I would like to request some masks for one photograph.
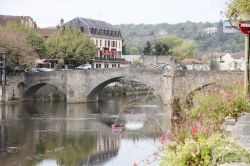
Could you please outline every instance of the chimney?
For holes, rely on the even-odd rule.
[[[64,22],[63,18],[61,18],[60,23],[61,27],[64,23]]]

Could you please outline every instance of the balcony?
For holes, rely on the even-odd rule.
[[[96,56],[95,61],[108,61],[119,62],[123,62],[126,60],[124,58],[120,58],[110,57],[97,57]]]

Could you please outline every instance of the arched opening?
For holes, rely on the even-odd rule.
[[[38,101],[53,101],[66,100],[66,96],[64,92],[57,87],[53,85],[46,83],[39,83],[41,84],[37,84],[33,86],[32,86],[26,90],[23,94],[22,100],[23,99],[25,101],[29,100]]]
[[[111,79],[110,79],[103,82],[97,86],[89,93],[88,97],[89,99],[93,98],[92,99],[98,98],[101,95],[108,95],[106,94],[113,96],[122,95],[147,94],[148,92],[152,93],[153,91],[153,90],[152,86],[145,83],[143,83],[137,80],[131,80],[130,78],[122,77],[116,77]]]

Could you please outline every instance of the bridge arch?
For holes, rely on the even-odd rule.
[[[66,95],[65,91],[59,88],[55,85],[48,83],[38,83],[36,84],[35,84],[25,88],[25,84],[24,87],[23,89],[22,87],[22,97],[24,100],[27,99],[31,99],[36,92],[41,88],[46,86],[46,85],[51,88],[52,87],[58,92],[62,93],[62,95],[63,93],[66,99]],[[49,93],[48,89],[47,92]]]
[[[106,86],[111,83],[116,82],[122,78],[125,78],[121,76],[119,77],[115,77],[107,80],[101,83],[95,87],[91,91],[87,96],[90,97],[98,96],[104,88]]]

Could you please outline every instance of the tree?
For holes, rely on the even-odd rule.
[[[7,56],[6,59],[6,63],[7,67],[12,69],[16,68],[16,67],[25,69],[26,68],[30,68],[34,66],[35,66],[35,61],[38,57],[37,53],[36,53],[34,48],[31,45],[26,37],[26,35],[24,32],[12,31],[6,28],[2,27],[0,27],[0,50],[6,52]]]
[[[227,8],[226,15],[229,19],[233,18],[234,19],[239,19],[237,18],[241,15],[239,14],[250,14],[250,1],[248,0],[233,0],[228,4]]]
[[[137,47],[131,47],[129,50],[129,54],[132,55],[139,55],[140,53],[140,49]]]
[[[122,53],[123,55],[127,55],[127,50],[126,45],[123,38],[122,39]]]
[[[161,42],[163,41],[158,41],[155,43],[154,50],[154,54],[157,55],[169,55],[170,54],[170,50],[169,46],[165,43]]]
[[[212,70],[217,70],[218,69],[218,65],[216,59],[212,58],[209,60],[210,68]]]
[[[76,64],[84,63],[88,61],[91,61],[94,57],[95,59],[96,51],[96,47],[92,40],[85,35],[79,30],[74,28],[70,28],[68,29],[60,29],[55,33],[46,41],[46,45],[47,53],[46,57],[49,58],[64,59],[66,63],[78,63]]]
[[[40,58],[44,57],[46,52],[45,47],[44,39],[43,39],[42,35],[37,32],[34,28],[31,28],[25,25],[12,22],[8,22],[10,23],[7,23],[6,28],[11,30],[14,31],[19,31],[24,32],[29,43],[34,49],[37,54],[38,54]]]
[[[151,55],[152,53],[152,46],[149,40],[148,42],[147,40],[146,45],[143,50],[143,54],[146,55]]]
[[[196,49],[196,45],[194,41],[187,41],[183,42],[180,46],[174,48],[173,51],[173,56],[177,59],[181,59],[193,57],[195,49]]]
[[[157,55],[167,55],[172,54],[174,49],[182,44],[184,42],[181,39],[174,35],[166,35],[164,36],[159,39],[158,40],[155,44],[154,48],[156,56]]]
[[[178,37],[174,35],[166,35],[162,37],[161,36],[160,41],[162,41],[162,42],[167,44],[172,51],[175,47],[176,47],[181,45],[183,41]]]

